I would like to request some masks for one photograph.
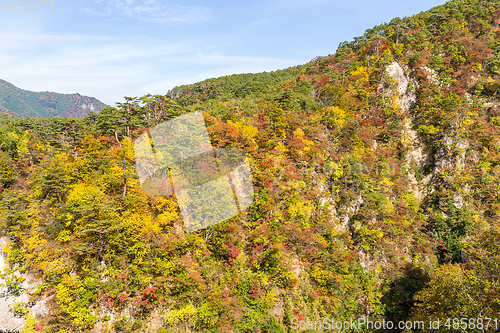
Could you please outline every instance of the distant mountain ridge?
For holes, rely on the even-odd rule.
[[[35,92],[21,89],[4,80],[0,79],[0,112],[7,113],[19,117],[84,117],[90,110],[98,113],[107,105],[95,98],[81,95],[77,93],[75,94],[64,94],[52,92]]]

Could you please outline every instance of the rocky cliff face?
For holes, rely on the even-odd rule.
[[[343,43],[335,55],[318,58],[266,90],[264,83],[253,93],[247,76],[211,80],[212,85],[196,84],[170,96],[133,110],[139,119],[150,119],[154,110],[173,116],[207,107],[207,130],[216,145],[244,148],[251,160],[256,203],[237,217],[197,233],[186,233],[176,199],[146,195],[137,183],[131,140],[128,131],[117,131],[115,124],[123,124],[123,113],[101,113],[102,136],[93,135],[96,129],[90,125],[75,136],[73,147],[63,147],[33,134],[35,144],[13,145],[12,128],[3,128],[1,163],[8,172],[0,173],[0,221],[16,243],[10,259],[18,265],[31,264],[30,269],[54,278],[43,283],[52,296],[52,313],[38,322],[51,329],[148,332],[160,327],[175,332],[288,331],[292,319],[319,320],[327,313],[338,319],[360,318],[406,320],[419,310],[425,321],[439,312],[451,318],[458,313],[484,313],[499,296],[496,282],[499,259],[494,258],[500,218],[500,112],[498,94],[500,87],[500,35],[497,30],[500,2],[458,0],[428,12],[376,27],[351,43]],[[40,149],[53,144],[61,153]],[[138,124],[131,136],[147,130]],[[249,94],[233,94],[246,87]]]
[[[439,178],[449,171],[461,170],[464,166],[466,150],[470,147],[467,139],[461,137],[456,129],[451,129],[442,139],[437,149],[433,152],[426,148],[415,128],[414,114],[411,109],[416,101],[416,96],[415,89],[418,88],[418,81],[405,72],[397,62],[394,62],[386,68],[386,72],[396,83],[393,89],[384,88],[387,84],[386,80],[382,80],[379,88],[382,93],[388,96],[393,96],[401,107],[401,112],[405,115],[404,122],[404,127],[405,137],[402,141],[410,147],[406,157],[406,162],[409,168],[408,176],[412,183],[415,195],[419,200],[423,200],[426,195],[434,191],[433,187]],[[425,79],[433,83],[438,83],[436,75],[434,71],[426,67],[422,67],[425,74]],[[429,166],[427,173],[424,178],[417,180],[412,169],[425,167],[423,166]],[[460,195],[456,195],[455,199],[457,208],[461,208],[463,204]],[[444,179],[446,182],[446,175]]]
[[[106,105],[95,98],[76,94],[62,94],[50,92],[34,92],[21,89],[4,80],[0,80],[0,109],[12,115],[20,117],[84,117],[89,111],[100,112]]]
[[[0,286],[4,286],[0,290],[0,330],[10,332],[20,331],[26,325],[26,320],[24,316],[26,311],[34,317],[39,318],[43,317],[49,314],[49,309],[47,303],[48,299],[44,298],[37,302],[30,302],[31,296],[36,290],[36,287],[40,285],[41,281],[37,280],[32,274],[22,274],[16,273],[6,275],[5,279],[0,279]],[[9,271],[4,253],[0,251],[0,272],[5,273]],[[6,236],[0,239],[0,248],[8,246],[9,240]],[[15,289],[12,284],[7,281],[21,280],[22,282]]]

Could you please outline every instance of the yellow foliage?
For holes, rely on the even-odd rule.
[[[491,167],[491,163],[485,160],[477,164],[476,167],[477,170],[481,170],[485,172],[486,172],[490,171]]]
[[[18,141],[17,144],[17,148],[20,155],[23,156],[29,155],[29,151],[27,147],[28,141],[29,143],[30,137],[28,131],[25,131],[22,136]]]
[[[123,224],[127,226],[128,230],[129,230],[133,240],[135,240],[140,236],[150,231],[151,231],[155,234],[159,234],[162,230],[161,226],[159,221],[153,221],[150,214],[141,214],[133,213],[125,216],[124,215]]]
[[[244,136],[244,137],[252,139],[256,136],[258,132],[258,128],[255,127],[251,125],[244,125],[244,121],[243,120],[236,122],[234,122],[230,120],[228,120],[228,124],[229,124],[235,127],[239,130],[241,130]]]
[[[94,324],[96,317],[89,313],[88,308],[80,306],[77,297],[78,294],[83,292],[86,290],[82,287],[82,283],[78,276],[70,276],[66,274],[62,275],[62,279],[60,283],[56,285],[56,290],[57,294],[56,303],[73,318],[73,323],[78,326],[82,325],[86,325],[93,322]]]
[[[56,239],[59,242],[63,243],[69,241],[71,238],[71,231],[67,230],[62,230],[58,235]]]
[[[381,181],[380,182],[381,184],[390,188],[391,187],[394,185],[394,182],[393,182],[389,179],[387,177],[383,177]]]
[[[300,128],[297,128],[293,133],[294,137],[301,139],[302,139],[303,135],[304,137],[305,135],[304,131]]]
[[[166,313],[165,318],[165,323],[171,326],[175,325],[193,316],[197,311],[195,307],[191,304],[188,304],[188,305],[181,309],[177,310],[171,310]]]
[[[338,130],[340,130],[345,126],[348,114],[342,109],[337,106],[331,106],[324,109],[323,108],[323,112],[327,115],[328,115],[329,123],[333,126]]]
[[[129,161],[133,161],[135,159],[134,150],[134,143],[131,138],[127,137],[124,137],[121,143],[122,147],[113,147],[110,152],[110,156],[119,161],[121,161],[125,159]]]
[[[236,127],[237,129],[241,129],[243,126],[243,121],[235,122],[234,122],[230,120],[228,120],[228,124],[229,124]]]
[[[401,57],[403,56],[404,44],[396,44],[393,46],[394,50],[394,54],[399,57]]]
[[[159,216],[158,214],[158,222],[161,227],[165,226],[169,224],[173,221],[179,218],[179,216],[176,210],[172,209],[171,209],[163,211]]]
[[[427,284],[425,288],[415,294],[414,299],[416,301],[413,319],[422,320],[431,320],[451,318],[461,315],[466,318],[472,318],[485,309],[484,297],[491,285],[490,281],[483,279],[475,273],[476,271],[467,269],[461,265],[457,264],[445,264],[436,269],[433,273],[432,279]]]
[[[36,324],[37,326],[37,321],[35,316],[30,313],[28,313],[26,317],[26,322],[24,326],[21,330],[20,333],[45,333],[46,331],[44,330],[42,331],[35,329]]]
[[[304,204],[305,203],[301,200],[295,200],[294,202],[289,205],[288,212],[291,219],[292,219],[296,217],[301,217],[305,219],[309,218],[314,208],[314,205],[309,201],[308,201]]]
[[[285,155],[284,155],[287,151],[287,149],[285,145],[280,141],[276,144],[276,145],[275,149],[279,155],[280,156],[272,155],[276,157],[272,158],[273,161],[280,159],[281,160],[283,159]]]
[[[314,145],[314,142],[311,140],[307,139],[303,130],[301,129],[303,128],[297,128],[293,133],[294,137],[300,140],[305,146],[304,151],[306,151],[306,152],[311,149],[309,148]]]
[[[244,126],[243,128],[243,132],[244,136],[252,139],[253,138],[257,135],[258,131],[258,128],[255,127],[250,125],[251,126]]]
[[[156,211],[160,212],[166,209],[172,209],[168,207],[175,207],[176,205],[175,201],[171,197],[165,196],[149,196],[148,199],[150,205],[153,210]]]
[[[27,251],[27,256],[33,263],[40,264],[46,264],[45,259],[49,258],[48,252],[49,254],[49,249],[43,249],[42,251],[38,251],[42,248],[47,244],[47,240],[42,237],[36,230],[38,230],[39,222],[35,220],[32,223],[32,228],[33,232],[26,240],[25,244]]]
[[[354,76],[361,75],[361,77],[367,80],[368,80],[368,75],[369,75],[368,71],[368,67],[364,66],[360,66],[355,70],[350,73],[350,76]]]
[[[397,96],[392,96],[392,109],[395,110],[399,110],[401,106],[399,103],[399,100]]]
[[[333,278],[333,274],[331,272],[323,270],[317,266],[313,266],[310,273],[311,278],[315,280],[319,285],[325,285],[328,281],[329,279]]]
[[[107,170],[107,172],[111,177],[112,178],[116,179],[121,177],[123,174],[123,168],[117,165],[118,164],[114,164],[112,165]]]
[[[90,204],[100,200],[104,197],[104,193],[97,187],[91,184],[80,183],[80,184],[75,185],[69,194],[67,198],[68,204],[72,203],[73,204]]]
[[[142,264],[145,256],[147,255],[148,251],[144,243],[140,242],[136,242],[133,246],[129,248],[129,252],[134,255],[135,259],[134,259],[133,263],[138,265]]]
[[[259,272],[260,278],[260,282],[262,286],[268,286],[269,284],[269,277],[261,272]]]
[[[362,238],[366,239],[367,241],[375,243],[384,236],[383,232],[379,229],[378,228],[372,229],[366,226],[367,225],[362,225],[359,231],[360,234]]]
[[[332,176],[333,180],[337,180],[343,175],[343,171],[342,168],[340,168],[338,164],[333,161],[328,161],[330,162],[326,162],[324,166],[327,171],[332,173]]]

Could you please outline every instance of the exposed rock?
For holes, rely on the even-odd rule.
[[[457,208],[461,208],[465,205],[464,204],[462,197],[457,193],[456,192],[453,198],[453,202],[452,200],[453,205]]]
[[[32,274],[21,274],[17,273],[16,275],[24,279],[21,289],[21,294],[18,296],[13,295],[11,291],[7,289],[0,290],[0,332],[20,330],[25,326],[25,320],[23,317],[15,315],[12,308],[15,303],[23,304],[24,306],[29,305],[29,313],[38,318],[45,316],[49,314],[49,309],[47,306],[48,299],[44,298],[34,303],[30,303],[31,292],[41,283]],[[0,251],[0,271],[4,271],[6,267],[6,257],[4,253]],[[6,237],[0,238],[0,248],[2,248],[8,244],[10,240]],[[3,282],[0,278],[0,284]]]
[[[406,75],[403,69],[397,62],[393,62],[386,68],[386,72],[397,82],[395,92],[397,97],[397,101],[401,108],[402,112],[405,116],[403,124],[404,132],[402,143],[410,148],[406,157],[406,162],[409,166],[413,165],[420,168],[427,164],[432,162],[432,155],[424,150],[424,146],[417,132],[413,127],[413,118],[409,115],[409,111],[416,101],[416,93],[415,89],[419,84],[413,79]],[[408,175],[411,190],[417,199],[422,200],[428,190],[427,188],[431,181],[432,175],[429,175],[419,184],[414,173],[410,171]],[[439,83],[437,75],[432,69],[425,67],[421,67],[427,74],[427,78],[434,83]],[[387,91],[386,94],[394,94],[394,92]],[[413,168],[407,168],[410,170]]]
[[[424,71],[426,73],[426,77],[428,81],[434,84],[440,84],[438,77],[438,76],[434,70],[426,66],[421,67],[419,68]]]
[[[4,331],[8,331],[19,330],[24,326],[25,322],[25,318],[16,317],[12,311],[12,307],[16,300],[16,297],[12,296],[6,289],[1,290],[0,305],[0,330]],[[0,252],[0,269],[3,270],[6,264],[5,259],[6,259],[4,254]],[[4,246],[8,243],[8,239],[4,237],[0,239],[0,246]],[[4,283],[1,279],[0,283]]]
[[[435,154],[435,172],[440,173],[446,169],[462,169],[465,162],[465,154],[466,150],[469,146],[467,140],[457,137],[445,136],[442,140]]]
[[[405,143],[411,146],[411,148],[407,155],[408,161],[415,163],[419,167],[421,167],[428,163],[432,161],[432,156],[424,151],[424,147],[419,137],[417,132],[412,128],[413,124],[412,119],[408,117],[404,121],[403,125],[405,134]]]
[[[347,208],[346,213],[343,217],[342,220],[342,224],[343,228],[347,229],[348,226],[350,221],[350,216],[354,215],[360,208],[364,201],[363,197],[360,195],[356,201],[351,204],[351,206]]]
[[[164,322],[164,316],[161,309],[155,308],[152,312],[148,317],[146,321],[147,328],[145,332],[148,333],[155,333],[159,330],[158,329],[162,327]]]
[[[394,61],[386,67],[386,73],[391,77],[397,82],[394,92],[390,91],[386,91],[386,95],[391,95],[395,93],[397,97],[397,101],[400,106],[402,111],[408,111],[412,107],[416,100],[416,93],[415,88],[419,86],[416,81],[410,78],[405,75],[404,71],[398,63]],[[384,90],[385,83],[384,78],[379,86],[379,91],[380,89]]]
[[[280,318],[284,317],[285,313],[284,308],[284,303],[282,299],[279,299],[271,310],[271,314]],[[279,292],[278,288],[275,288],[275,291],[276,295],[279,295]]]
[[[298,277],[300,277],[302,276],[304,271],[302,267],[302,265],[299,259],[294,257],[290,266],[291,267],[291,271]]]

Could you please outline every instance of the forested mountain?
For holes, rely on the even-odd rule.
[[[80,118],[22,119],[3,117],[0,130],[0,204],[1,230],[11,241],[5,249],[11,269],[4,275],[11,292],[23,292],[15,271],[28,272],[40,279],[40,284],[26,291],[33,302],[17,305],[16,312],[27,316],[26,332],[289,332],[301,326],[314,333],[323,331],[306,322],[351,321],[424,322],[424,328],[407,327],[403,332],[498,332],[500,309],[499,269],[500,265],[500,100],[500,1],[454,0],[431,10],[374,27],[352,41],[342,43],[334,55],[319,57],[305,65],[270,73],[234,75],[176,88],[164,95],[126,98],[126,102]],[[135,165],[134,140],[152,127],[183,114],[202,110],[213,147],[235,147],[248,153],[256,202],[239,215],[209,228],[187,234],[175,196],[152,196],[141,190]],[[31,306],[44,303],[49,313],[36,318]],[[347,327],[346,332],[384,332],[371,327]],[[440,319],[440,328],[431,329],[428,322]]]
[[[83,96],[79,94],[62,94],[50,92],[34,92],[21,89],[4,80],[0,80],[0,112],[10,114],[19,117],[84,117],[89,111],[98,112],[107,105],[92,97]]]

